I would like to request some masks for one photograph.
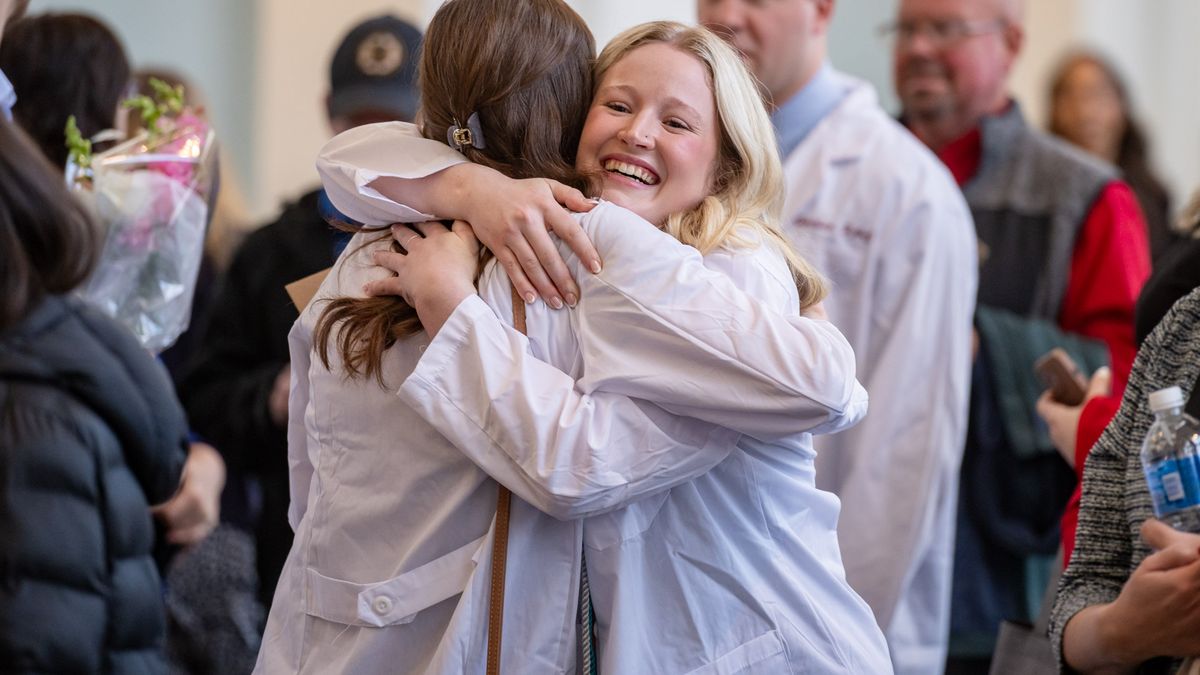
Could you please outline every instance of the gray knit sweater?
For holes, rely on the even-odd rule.
[[[1140,462],[1141,443],[1154,419],[1147,402],[1148,392],[1178,384],[1188,396],[1200,373],[1200,289],[1179,300],[1139,350],[1119,412],[1092,449],[1084,471],[1081,507],[1073,557],[1061,580],[1050,620],[1050,638],[1063,671],[1069,670],[1061,662],[1062,630],[1069,619],[1085,607],[1114,601],[1133,570],[1151,552],[1138,536],[1141,523],[1154,515]],[[1143,665],[1141,672],[1170,672],[1170,662],[1163,658]]]

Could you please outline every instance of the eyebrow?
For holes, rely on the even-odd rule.
[[[692,106],[680,99],[669,95],[665,100],[668,107],[682,108],[687,113],[694,117],[698,121],[702,118],[701,114]],[[637,93],[631,85],[617,84],[605,86],[598,90],[596,97],[610,90],[616,90],[622,93],[629,94]]]

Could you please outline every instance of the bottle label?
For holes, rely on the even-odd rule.
[[[1179,459],[1167,457],[1145,466],[1145,473],[1156,516],[1160,517],[1178,510],[1200,505],[1200,478],[1194,458],[1186,457]]]
[[[1183,487],[1183,482],[1178,472],[1172,472],[1161,475],[1162,488],[1168,502],[1177,502],[1182,500],[1186,497],[1186,493]]]

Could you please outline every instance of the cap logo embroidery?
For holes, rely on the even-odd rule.
[[[405,49],[403,44],[393,33],[382,31],[372,33],[365,38],[359,46],[356,52],[356,63],[360,71],[368,75],[380,77],[392,75],[400,68],[405,59]]]

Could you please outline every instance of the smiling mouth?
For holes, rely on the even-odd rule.
[[[651,186],[655,185],[659,182],[659,178],[651,172],[641,167],[631,164],[611,159],[604,162],[603,168],[608,172],[619,174],[632,179],[645,185]]]

